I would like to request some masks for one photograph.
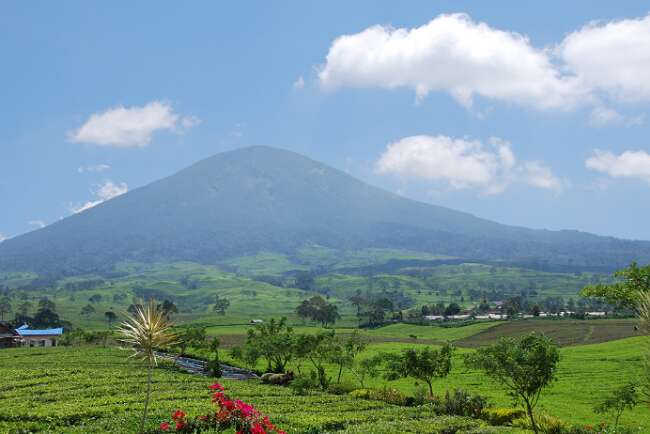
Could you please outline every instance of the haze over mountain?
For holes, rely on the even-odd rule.
[[[621,240],[574,231],[535,230],[499,224],[464,213],[407,199],[364,183],[345,173],[295,153],[279,149],[257,146],[221,153],[201,161],[173,175],[127,193],[46,227],[0,243],[0,269],[55,274],[71,274],[111,269],[116,262],[130,260],[149,262],[156,261],[189,260],[208,263],[264,250],[290,254],[302,246],[315,244],[343,250],[378,247],[415,250],[478,260],[583,267],[620,267],[633,260],[650,261],[650,242]]]

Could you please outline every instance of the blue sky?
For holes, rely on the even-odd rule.
[[[416,199],[451,207],[504,223],[538,228],[575,229],[627,238],[650,239],[650,141],[650,83],[650,9],[645,2],[540,2],[514,6],[514,2],[363,2],[239,2],[227,5],[215,2],[140,2],[136,3],[64,2],[13,2],[0,5],[1,96],[4,109],[0,118],[0,238],[22,234],[167,175],[210,155],[248,145],[269,145],[293,150],[346,171],[366,181]]]

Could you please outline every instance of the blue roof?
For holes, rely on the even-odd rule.
[[[63,334],[63,328],[46,329],[38,330],[33,330],[26,328],[20,328],[16,329],[17,333],[21,336],[59,336]]]

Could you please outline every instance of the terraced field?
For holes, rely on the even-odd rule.
[[[127,359],[127,353],[117,349],[91,347],[81,348],[60,348],[43,349],[12,349],[0,351],[0,375],[3,380],[0,384],[0,433],[93,433],[98,432],[133,433],[142,409],[141,399],[144,391],[144,379],[141,368],[133,361]],[[253,404],[290,433],[317,433],[334,432],[344,434],[374,433],[378,434],[417,433],[437,433],[444,429],[454,429],[458,432],[473,433],[522,432],[515,429],[488,427],[484,422],[466,418],[433,416],[428,411],[415,407],[400,407],[374,401],[357,400],[350,397],[316,393],[305,396],[296,396],[287,388],[260,385],[257,381],[223,381],[229,394]],[[171,368],[155,370],[154,389],[149,428],[154,428],[175,409],[181,408],[192,414],[204,413],[211,409],[207,386],[212,382],[207,378],[179,372]]]

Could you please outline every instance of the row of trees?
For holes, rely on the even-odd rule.
[[[401,378],[412,378],[427,385],[429,396],[434,396],[433,386],[436,379],[446,377],[452,370],[453,347],[448,343],[437,349],[429,347],[407,349],[400,353],[377,353],[364,358],[359,357],[368,344],[356,332],[346,337],[336,336],[334,330],[311,334],[298,334],[286,323],[286,317],[279,320],[273,319],[249,331],[246,345],[232,349],[231,355],[254,370],[260,359],[264,361],[268,372],[285,372],[290,365],[302,376],[305,365],[311,369],[311,374],[320,388],[326,389],[333,380],[339,383],[344,370],[348,370],[358,381],[363,388],[368,378],[374,378],[380,375],[389,381]],[[493,345],[479,349],[465,356],[464,361],[466,366],[481,370],[501,384],[513,398],[523,406],[529,418],[534,431],[538,431],[534,411],[543,390],[555,379],[559,357],[559,350],[549,339],[540,335],[532,334],[519,340],[504,339]],[[328,367],[333,368],[335,378],[328,376]]]

